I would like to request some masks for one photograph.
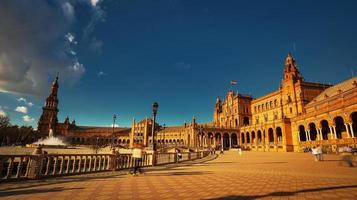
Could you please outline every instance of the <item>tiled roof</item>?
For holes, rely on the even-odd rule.
[[[352,78],[335,85],[326,89],[320,94],[316,97],[308,104],[306,105],[308,106],[317,102],[323,101],[323,100],[327,98],[332,97],[346,91],[350,90],[357,86],[357,76],[356,76]]]

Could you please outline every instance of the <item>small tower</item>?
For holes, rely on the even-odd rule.
[[[301,74],[300,73],[295,60],[292,56],[290,52],[289,52],[285,60],[284,77],[284,81],[287,81],[292,80],[293,82],[294,83],[299,81],[303,81],[303,78]]]
[[[47,136],[49,132],[49,128],[50,126],[53,130],[54,134],[56,134],[56,128],[58,121],[57,117],[58,109],[58,101],[57,94],[59,86],[58,81],[58,75],[53,82],[51,90],[49,95],[46,99],[44,107],[42,109],[43,111],[41,116],[38,122],[38,130],[41,136]]]
[[[220,126],[219,119],[220,114],[222,111],[222,103],[220,97],[217,97],[216,100],[214,111],[214,116],[213,114],[214,118],[213,121],[214,125]]]
[[[297,91],[301,91],[301,83],[303,82],[303,78],[301,74],[300,73],[295,60],[289,52],[285,60],[284,72],[283,79],[281,83],[281,92],[282,98],[281,96],[282,103],[283,109],[282,107],[283,115],[284,117],[289,118],[295,117],[297,114],[302,112],[301,100],[297,93]]]

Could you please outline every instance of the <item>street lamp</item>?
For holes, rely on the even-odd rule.
[[[153,117],[152,132],[152,141],[153,151],[156,151],[155,133],[155,125],[156,117],[158,109],[159,106],[157,102],[154,102],[152,106]]]
[[[115,121],[117,117],[115,113],[113,116],[113,124],[112,137],[112,145],[111,146],[113,150],[114,147],[114,135]]]

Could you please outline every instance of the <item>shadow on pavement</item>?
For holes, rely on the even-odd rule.
[[[55,187],[57,188],[47,189],[49,188],[37,189],[22,190],[8,191],[0,191],[0,197],[12,196],[17,195],[23,195],[39,193],[57,192],[61,192],[67,190],[80,190],[85,188],[73,188],[65,189],[62,187]]]
[[[252,195],[248,196],[240,195],[233,195],[215,198],[207,199],[210,200],[228,200],[232,199],[251,200],[263,198],[268,197],[286,197],[295,195],[300,193],[311,192],[315,192],[329,190],[343,189],[352,188],[357,188],[357,185],[348,185],[344,186],[338,186],[326,187],[307,189],[299,190],[290,192],[282,191],[278,192],[274,192],[263,195]]]
[[[197,171],[195,172],[175,172],[159,173],[150,173],[144,175],[146,176],[186,176],[199,175],[212,174],[212,172],[205,172]]]
[[[10,183],[11,185],[6,188],[2,188],[0,192],[0,197],[3,192],[3,191],[14,190],[29,188],[45,186],[60,184],[64,183],[77,182],[81,182],[90,180],[94,180],[98,181],[98,179],[116,178],[120,178],[119,175],[109,175],[103,176],[99,175],[95,176],[86,176],[82,175],[84,176],[78,176],[74,177],[74,176],[52,178],[48,179],[29,181],[18,182],[14,182]]]

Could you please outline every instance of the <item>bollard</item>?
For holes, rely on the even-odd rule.
[[[33,156],[31,157],[29,170],[28,173],[28,178],[31,179],[39,179],[41,178],[41,174],[43,163],[43,153],[42,148],[39,144],[32,154]]]

